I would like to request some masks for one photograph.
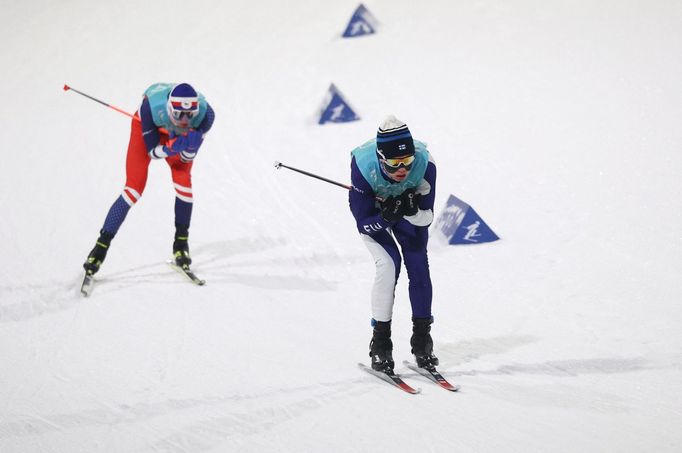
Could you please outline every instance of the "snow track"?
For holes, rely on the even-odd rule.
[[[0,210],[3,265],[0,269],[0,449],[1,453],[188,452],[570,452],[672,452],[682,450],[679,424],[682,395],[682,288],[680,284],[682,213],[679,208],[682,136],[682,10],[678,2],[582,1],[374,2],[365,4],[382,24],[376,36],[344,40],[338,37],[357,4],[344,2],[206,1],[190,7],[178,1],[107,5],[78,0],[58,5],[42,1],[6,4],[4,40],[0,49],[3,146]],[[272,167],[275,160],[348,183],[350,150],[373,136],[383,116],[392,113],[406,121],[415,137],[427,142],[438,166],[436,216],[450,192],[468,202],[502,238],[494,244],[446,248],[432,241],[430,260],[434,290],[434,341],[443,376],[463,387],[455,394],[420,381],[400,364],[395,370],[423,389],[417,398],[379,384],[356,368],[357,361],[369,361],[369,294],[375,268],[357,233],[343,188]],[[203,144],[193,170],[194,208],[190,239],[194,271],[208,282],[203,288],[188,284],[166,266],[173,238],[173,190],[166,164],[151,163],[147,188],[114,240],[92,298],[80,297],[81,266],[114,199],[123,185],[129,119],[60,89],[66,81],[128,110],[135,110],[144,88],[155,81],[191,81],[216,109],[216,124]],[[315,112],[332,81],[343,91],[363,119],[352,123],[317,126]],[[410,310],[404,269],[396,290],[393,336],[395,363],[410,359]],[[169,24],[193,24],[180,34]]]

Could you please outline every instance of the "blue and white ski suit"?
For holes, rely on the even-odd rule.
[[[401,182],[392,181],[382,170],[376,152],[376,140],[371,140],[352,151],[351,178],[353,189],[349,191],[349,205],[364,242],[374,259],[376,266],[376,274],[371,297],[373,320],[386,322],[392,319],[395,290],[401,267],[401,250],[408,276],[409,295],[413,317],[422,318],[431,317],[432,289],[427,255],[428,227],[433,222],[433,208],[435,196],[436,167],[424,143],[415,140],[415,160],[407,177]],[[380,217],[380,207],[375,197],[399,196],[406,190],[411,188],[421,195],[418,214],[406,217],[392,224]]]

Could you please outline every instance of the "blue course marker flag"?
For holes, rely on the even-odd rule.
[[[342,36],[346,38],[362,36],[376,33],[377,22],[375,18],[363,4],[360,4],[355,11],[352,16]]]
[[[351,107],[339,90],[335,86],[334,84],[331,84],[328,91],[322,106],[320,117],[318,123],[321,125],[327,122],[332,122],[339,123],[359,120],[360,118]]]
[[[434,225],[434,229],[445,236],[449,244],[455,245],[464,244],[472,244],[490,242],[500,239],[482,219],[471,206],[451,194],[445,208],[441,213]]]

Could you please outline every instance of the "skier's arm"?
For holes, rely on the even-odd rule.
[[[415,226],[424,227],[428,227],[433,221],[433,209],[435,200],[436,178],[436,167],[434,161],[429,161],[423,180],[415,190],[416,193],[420,195],[419,209],[415,215],[410,216],[406,216],[403,218]]]
[[[142,128],[143,139],[147,150],[150,151],[160,143],[160,135],[158,130],[158,126],[154,123],[149,102],[145,96],[138,111]]]
[[[206,103],[207,109],[204,118],[198,127],[197,130],[201,131],[204,136],[211,128],[213,124],[215,117],[215,113],[210,104]]]
[[[379,208],[376,207],[375,195],[369,183],[365,180],[357,166],[354,157],[351,163],[351,182],[353,186],[349,192],[349,204],[351,212],[355,218],[359,233],[371,235],[383,230],[392,225],[381,217]]]
[[[146,96],[144,98],[138,111],[142,128],[142,133],[146,148],[150,157],[153,159],[159,159],[169,157],[168,149],[164,149],[164,146],[160,144],[160,134],[157,125],[154,123],[150,105]]]
[[[211,129],[216,115],[210,105],[206,102],[207,109],[204,117],[202,121],[196,129],[192,130],[187,134],[188,140],[186,148],[180,151],[181,160],[184,162],[190,162],[195,158],[206,134]]]
[[[199,147],[200,147],[204,136],[212,127],[215,117],[214,111],[208,103],[206,113],[197,130],[201,132],[201,135],[190,140],[185,137],[179,137],[174,140],[182,140],[182,145],[178,144],[174,147],[174,141],[172,137],[165,146],[160,144],[160,135],[158,130],[158,126],[154,123],[150,105],[147,98],[145,96],[139,110],[139,114],[143,132],[143,137],[149,156],[153,159],[161,159],[179,153],[184,161],[190,161],[195,157]]]

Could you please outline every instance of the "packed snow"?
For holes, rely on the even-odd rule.
[[[587,0],[368,1],[364,4],[380,23],[375,35],[346,39],[340,37],[358,3],[295,1],[103,2],[34,0],[4,4],[0,122],[4,125],[0,210],[3,265],[0,271],[0,452],[84,452],[674,452],[682,450],[682,208],[682,3],[677,1]],[[444,377],[462,386],[458,393],[447,392],[401,365],[410,355],[411,322],[405,271],[398,284],[393,324],[395,369],[422,394],[409,395],[358,369],[357,362],[369,363],[370,293],[375,267],[355,228],[344,189],[274,166],[275,160],[348,184],[351,149],[375,135],[378,124],[390,113],[407,123],[414,137],[427,143],[438,166],[436,217],[451,193],[470,204],[501,239],[484,245],[447,246],[433,236],[430,251],[435,321],[432,332]],[[91,298],[79,295],[83,264],[111,204],[123,188],[130,118],[62,88],[65,83],[127,111],[135,111],[145,88],[157,81],[187,81],[204,93],[216,112],[216,122],[200,151],[193,169],[194,209],[190,238],[195,270],[207,286],[190,285],[164,263],[171,255],[174,193],[167,164],[152,161],[147,188],[114,240]],[[362,119],[350,123],[318,125],[319,107],[331,82],[342,91]]]

